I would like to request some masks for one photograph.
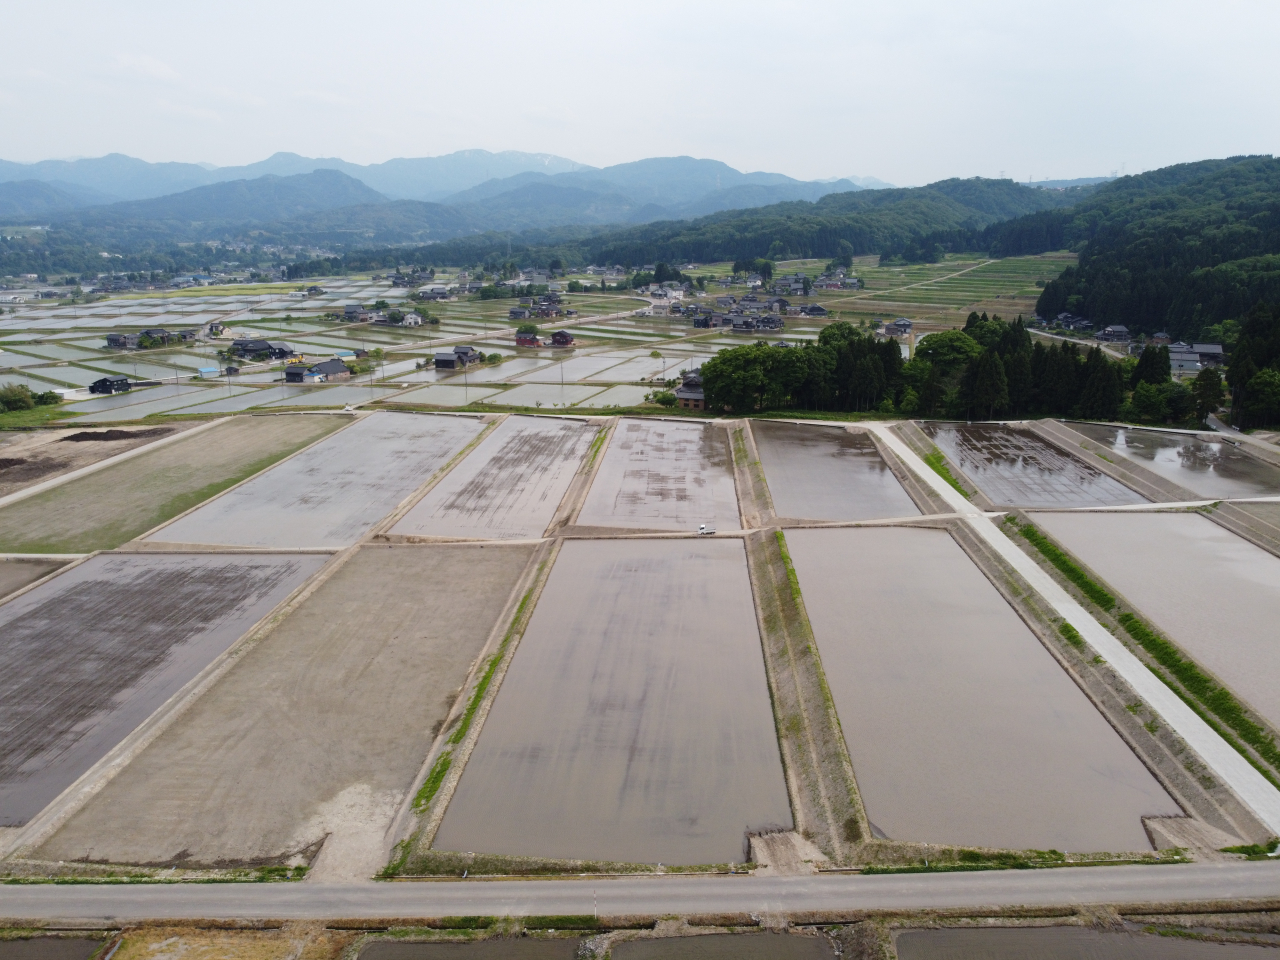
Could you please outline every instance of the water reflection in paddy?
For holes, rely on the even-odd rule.
[[[1280,494],[1280,469],[1256,459],[1226,440],[1209,442],[1188,434],[1178,434],[1097,424],[1071,423],[1071,428],[1097,442],[1106,444],[1118,454],[1138,462],[1147,469],[1202,496],[1230,498],[1263,496]]]

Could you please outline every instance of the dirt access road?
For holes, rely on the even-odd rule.
[[[526,915],[681,915],[727,913],[845,912],[875,909],[909,909],[1252,900],[1280,897],[1280,863],[1238,861],[1221,863],[869,876],[849,875],[773,878],[719,876],[589,880],[476,881],[328,884],[37,885],[0,887],[0,917],[25,920],[105,919],[115,921],[180,918],[297,919]]]

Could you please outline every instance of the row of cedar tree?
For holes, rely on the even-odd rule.
[[[1223,391],[1217,371],[1207,371],[1190,387],[1171,381],[1168,348],[1148,347],[1138,360],[1112,361],[1097,347],[1088,348],[1069,341],[1033,343],[1020,318],[1011,323],[973,313],[963,329],[932,334],[922,341],[913,359],[904,361],[899,344],[839,320],[825,328],[816,340],[797,347],[771,346],[764,342],[723,350],[702,365],[702,377],[708,408],[742,413],[773,410],[860,411],[977,419],[1047,416],[1182,422],[1215,409]]]

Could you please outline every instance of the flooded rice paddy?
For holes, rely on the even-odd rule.
[[[638,939],[617,943],[611,948],[610,955],[615,960],[828,960],[837,956],[830,941],[824,937],[768,933],[746,934],[713,934],[694,936]]]
[[[1143,616],[1260,712],[1274,727],[1280,727],[1280,656],[1276,616],[1280,608],[1280,559],[1199,515],[1182,513],[1048,513],[1035,516],[1036,522],[1138,608]]]
[[[814,426],[754,420],[751,427],[760,455],[777,517],[822,520],[862,520],[919,515],[919,511],[882,458],[869,434],[851,432],[839,427]]]
[[[22,826],[325,562],[325,556],[103,555],[92,559],[0,607],[0,827]]]
[[[1271,960],[1277,951],[1272,946],[1237,943],[1216,943],[1194,939],[1128,931],[1102,930],[1084,927],[1012,927],[988,929],[959,928],[903,931],[895,939],[898,960],[1058,960]]]
[[[577,938],[548,938],[522,937],[518,939],[498,937],[466,943],[449,943],[376,941],[365,946],[358,954],[359,960],[575,960],[581,940]]]
[[[582,420],[542,417],[511,416],[505,420],[389,531],[399,535],[505,539],[538,538],[546,530],[599,428]]]
[[[745,831],[791,823],[743,546],[739,540],[570,540],[563,547],[433,844],[438,849],[547,857],[690,864],[743,861]]]
[[[1058,449],[1027,429],[996,424],[926,423],[921,426],[952,462],[956,463],[993,503],[999,505],[1045,507],[1075,507],[1147,503],[1144,498],[1119,482]]]
[[[1178,814],[1177,806],[947,532],[910,528],[789,530],[787,539],[869,818],[882,833],[894,839],[1004,848],[1092,851],[1150,850],[1140,817]]]
[[[103,946],[103,941],[91,939],[53,936],[37,936],[23,939],[8,939],[0,940],[0,960],[90,960]]]
[[[1223,498],[1245,498],[1280,494],[1280,468],[1254,458],[1227,440],[1208,442],[1191,435],[1082,423],[1069,423],[1069,427],[1097,442],[1107,445],[1116,454],[1135,461],[1160,476],[1204,497]]]
[[[716,426],[688,422],[625,418],[618,423],[578,519],[578,525],[652,529],[696,530],[701,523],[714,523],[719,530],[738,530],[740,526],[728,432]]]
[[[271,547],[341,548],[355,542],[479,434],[485,425],[471,417],[376,413],[358,420],[339,432],[148,537],[162,542]]]

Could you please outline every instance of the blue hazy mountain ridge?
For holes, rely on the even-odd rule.
[[[41,218],[88,206],[109,203],[116,199],[93,189],[60,181],[18,180],[0,183],[0,217],[20,219]]]

